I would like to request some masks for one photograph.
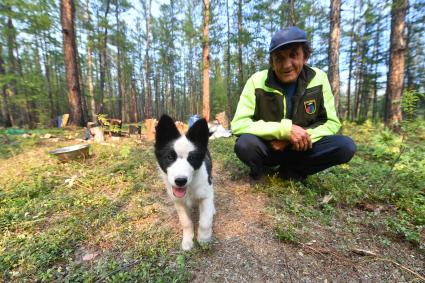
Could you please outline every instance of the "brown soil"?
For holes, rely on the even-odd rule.
[[[317,223],[309,223],[309,241],[305,243],[290,244],[279,241],[273,234],[273,220],[266,212],[267,198],[250,187],[248,179],[233,182],[219,172],[226,172],[216,166],[214,180],[217,213],[214,221],[214,241],[209,250],[200,253],[196,263],[193,267],[193,282],[340,282],[420,282],[420,276],[424,277],[425,263],[425,255],[407,243],[399,241],[392,241],[390,245],[385,246],[380,242],[376,231],[369,227],[361,227],[355,235],[344,230],[343,223],[337,220],[333,223],[324,227]],[[367,212],[360,210],[351,210],[346,213],[361,220]],[[374,252],[377,256],[369,255],[361,255],[354,253],[352,249],[361,249]],[[413,274],[415,271],[419,276]]]

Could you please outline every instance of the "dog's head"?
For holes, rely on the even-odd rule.
[[[184,197],[187,189],[193,179],[194,172],[200,168],[206,156],[209,136],[209,131],[207,123],[205,119],[201,119],[195,122],[189,129],[186,135],[181,135],[176,127],[172,118],[164,114],[160,119],[156,128],[155,154],[159,165],[161,169],[165,174],[167,180],[171,186],[175,197],[180,198]]]

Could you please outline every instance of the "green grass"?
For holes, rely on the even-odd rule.
[[[391,209],[369,220],[376,229],[383,229],[395,238],[400,238],[421,249],[425,248],[424,236],[425,216],[425,125],[423,120],[414,125],[415,133],[409,136],[402,142],[402,137],[391,132],[379,125],[373,124],[368,121],[361,125],[345,123],[343,127],[343,133],[353,138],[357,145],[358,151],[350,163],[334,167],[309,177],[307,183],[282,181],[272,173],[268,175],[266,185],[256,188],[261,192],[267,195],[269,199],[269,211],[275,221],[276,236],[283,241],[297,243],[310,235],[301,229],[307,229],[305,223],[317,221],[325,226],[332,226],[336,220],[343,221],[350,231],[357,232],[359,226],[348,223],[339,215],[345,215],[347,211],[358,208],[365,204],[374,205],[380,205]],[[211,146],[216,158],[227,164],[225,172],[236,179],[247,175],[247,170],[235,156],[232,151],[234,140],[218,140]],[[333,195],[331,201],[325,205],[321,203],[324,197],[329,194]],[[402,156],[398,159],[401,150]]]
[[[193,262],[203,253],[213,252],[208,248],[201,248],[190,254],[179,251],[180,238],[173,228],[163,224],[170,205],[158,175],[151,143],[138,144],[132,139],[123,139],[118,143],[110,145],[91,144],[92,159],[61,164],[47,154],[49,150],[74,143],[75,134],[62,129],[38,130],[29,138],[0,134],[0,281],[88,281],[105,280],[115,282],[183,282],[190,281]],[[401,144],[401,138],[376,125],[367,122],[362,125],[344,124],[344,133],[353,137],[358,146],[358,152],[349,164],[337,166],[308,178],[307,183],[284,181],[271,173],[267,178],[266,185],[257,188],[251,192],[264,194],[268,200],[267,212],[274,220],[274,236],[284,242],[294,244],[304,243],[312,239],[313,224],[324,229],[336,229],[336,223],[342,223],[340,229],[355,236],[365,225],[376,232],[382,245],[388,246],[394,241],[408,242],[415,248],[424,250],[425,200],[425,129],[423,121],[414,135]],[[233,154],[234,138],[211,140],[210,147],[216,169],[228,180],[247,180],[248,169]],[[366,204],[379,205],[390,208],[376,215],[368,211],[363,220],[349,214]],[[62,139],[57,143],[50,143],[39,136],[49,132]],[[94,254],[94,260],[82,260],[86,254]],[[323,198],[330,194],[333,198],[327,203],[322,203]],[[398,162],[393,166],[401,147],[403,152]],[[83,131],[78,131],[77,137],[83,137]]]
[[[157,201],[157,196],[162,190],[162,186],[157,177],[155,164],[150,144],[138,145],[132,141],[123,141],[121,146],[92,145],[92,151],[96,156],[82,162],[59,163],[52,157],[48,156],[47,151],[53,148],[67,145],[73,142],[63,141],[51,145],[38,137],[31,138],[31,143],[26,139],[19,137],[13,137],[14,142],[7,145],[1,166],[0,183],[0,281],[93,281],[106,279],[113,282],[136,281],[168,282],[179,281],[187,281],[190,276],[178,247],[179,240],[170,227],[163,227],[157,220],[164,216],[160,214],[160,209],[169,205]],[[82,261],[82,256],[92,253],[98,254],[93,261]],[[58,134],[66,138],[68,133]],[[38,148],[37,152],[31,151]]]

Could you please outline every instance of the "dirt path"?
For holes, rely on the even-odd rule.
[[[272,219],[265,212],[268,200],[263,195],[254,192],[246,180],[235,182],[229,180],[224,175],[216,174],[226,171],[216,166],[214,180],[215,184],[217,213],[215,218],[214,231],[215,240],[210,251],[202,253],[194,269],[194,282],[325,282],[329,281],[344,282],[362,281],[371,282],[406,282],[418,279],[407,271],[402,271],[393,263],[370,257],[359,256],[350,251],[350,247],[357,246],[370,250],[378,250],[378,243],[374,235],[362,235],[362,230],[357,238],[350,234],[338,229],[338,223],[327,229],[317,224],[317,231],[311,231],[315,240],[309,245],[303,244],[297,245],[283,243],[273,236]],[[386,250],[379,253],[386,258],[396,259],[411,267],[412,271],[423,272],[425,266],[423,262],[424,257],[404,243],[394,243]]]

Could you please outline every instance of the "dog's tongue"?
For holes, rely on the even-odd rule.
[[[174,196],[178,198],[181,198],[185,196],[186,192],[186,188],[184,187],[175,187],[173,186],[172,188]]]

